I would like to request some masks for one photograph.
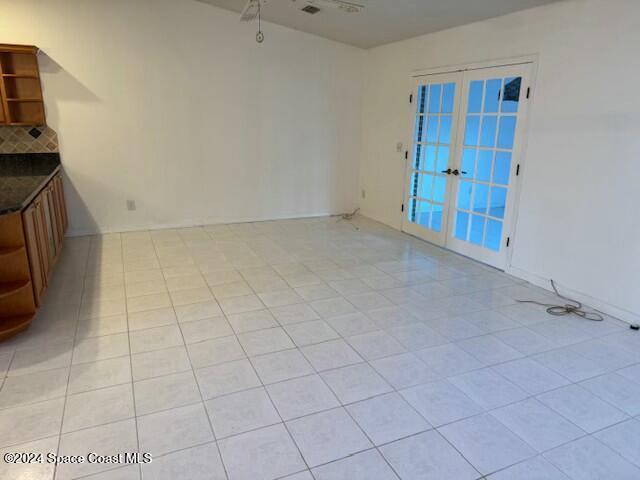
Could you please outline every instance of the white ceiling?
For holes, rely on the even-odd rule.
[[[489,18],[553,2],[559,0],[350,0],[366,7],[359,13],[346,13],[334,8],[323,7],[319,13],[312,16],[299,10],[306,5],[306,0],[268,0],[262,11],[263,19],[278,24],[363,48],[368,48]],[[199,0],[225,9],[240,12],[247,0]]]

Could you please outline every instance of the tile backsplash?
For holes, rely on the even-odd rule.
[[[0,154],[9,153],[51,153],[58,152],[58,141],[57,134],[54,130],[47,126],[28,126],[24,127],[4,126],[0,126]]]

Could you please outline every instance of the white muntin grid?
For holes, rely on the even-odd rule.
[[[469,83],[469,97],[472,93],[472,85],[481,85],[482,91],[482,97],[479,111],[470,112],[468,101],[464,119],[463,144],[461,158],[465,159],[465,152],[473,150],[473,170],[461,176],[459,189],[469,186],[473,189],[468,198],[468,209],[460,205],[460,195],[456,195],[456,226],[453,233],[458,239],[491,248],[487,243],[487,234],[490,222],[499,222],[499,229],[498,242],[493,246],[500,250],[506,202],[513,148],[517,123],[518,100],[513,111],[505,111],[504,93],[506,84],[521,77],[505,77],[501,78],[482,80],[475,80]],[[506,183],[496,183],[496,155],[501,152],[510,155],[509,167],[506,174]],[[513,118],[513,126],[510,136],[510,148],[502,148],[498,146],[502,125],[503,118]],[[481,152],[490,152],[490,165],[488,165],[488,180],[477,179],[480,165]],[[477,132],[474,145],[467,145],[467,126],[470,117],[475,117],[477,121]],[[496,81],[500,82],[497,89],[498,97],[495,111],[486,111],[489,94],[495,93],[495,89],[489,89],[489,84]],[[482,219],[482,237],[478,242],[471,239],[474,217]],[[487,145],[481,145],[485,124],[495,120],[495,124],[492,132],[492,137]],[[468,215],[464,238],[457,236],[458,231],[457,224],[461,212]],[[481,198],[480,206],[476,207],[476,201],[486,187],[486,200]],[[502,197],[497,197],[496,205],[492,205],[498,192]],[[466,171],[463,161],[461,161],[461,170]]]
[[[456,93],[456,84],[451,82],[421,85],[418,90],[416,120],[414,134],[414,143],[415,147],[413,157],[408,217],[411,222],[417,223],[424,227],[439,231],[442,226],[442,217],[438,225],[434,225],[434,217],[435,207],[439,207],[441,216],[445,214],[445,202],[446,176],[440,171],[446,169],[452,152],[451,140],[454,126],[454,101]],[[441,141],[443,119],[448,119],[449,123],[448,141]],[[434,148],[432,170],[425,170],[428,148]],[[444,97],[447,87],[451,89],[450,93],[451,97],[449,111],[443,111],[445,101]],[[436,107],[431,112],[432,92],[438,88],[438,98]],[[427,224],[420,223],[420,217],[426,207],[430,213]],[[430,181],[429,197],[422,196],[425,181]],[[439,202],[436,198],[436,185],[439,182],[443,182],[439,190],[443,192]],[[431,129],[435,129],[433,141],[429,141]],[[436,125],[430,128],[431,121]]]
[[[482,218],[482,239],[476,239],[472,243],[490,248],[486,243],[489,222],[499,222],[499,229],[502,230],[512,158],[503,176],[505,180],[501,181],[496,179],[496,154],[505,153],[511,157],[513,148],[501,148],[497,146],[501,130],[501,119],[513,116],[513,138],[517,124],[517,101],[513,111],[505,111],[505,103],[503,94],[506,84],[521,77],[505,77],[493,79],[472,81],[469,85],[480,83],[481,93],[479,111],[465,112],[462,133],[466,138],[467,120],[471,117],[476,117],[477,129],[475,145],[462,144],[460,158],[460,170],[469,172],[461,174],[459,188],[471,188],[468,198],[468,206],[461,204],[459,194],[455,192],[456,224],[459,220],[459,213],[467,214],[464,238],[457,236],[458,228],[454,227],[453,233],[458,239],[470,242],[473,227],[472,218]],[[450,159],[455,153],[451,141],[456,122],[454,108],[457,83],[452,82],[421,85],[418,90],[414,136],[414,150],[410,183],[409,207],[407,214],[409,221],[438,232],[442,226],[442,218],[438,224],[434,224],[434,210],[439,207],[441,215],[446,215],[446,197],[435,198],[437,182],[446,182],[446,175],[441,171],[446,169]],[[495,80],[500,81],[496,93],[501,96],[496,102],[496,111],[485,111],[488,93],[495,92],[495,88],[489,91],[488,85]],[[490,152],[487,176],[488,180],[477,178],[482,158],[481,152]],[[495,121],[495,127],[490,129],[493,138],[484,145],[480,145],[486,123]],[[443,117],[450,120],[449,142],[443,141],[442,134]],[[450,88],[452,107],[443,113],[445,86]],[[483,210],[479,211],[473,206],[486,187],[486,199],[482,199]],[[430,214],[426,223],[419,222],[426,206]],[[434,109],[432,105],[432,93],[437,88],[439,97]],[[425,181],[432,182],[428,191],[429,196],[422,196]],[[439,191],[446,192],[446,184],[441,184]],[[472,158],[468,158],[466,152],[472,152]],[[427,152],[432,161],[427,162]],[[491,205],[496,200],[500,205]],[[472,166],[466,164],[470,159]],[[429,162],[429,170],[425,167]],[[495,246],[500,247],[500,241]]]

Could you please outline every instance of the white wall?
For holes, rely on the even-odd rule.
[[[353,209],[356,205],[360,143],[362,71],[364,51],[275,25],[263,24],[266,39],[263,45],[255,44],[255,25],[240,24],[237,14],[191,0],[0,0],[0,42],[35,44],[42,49],[41,63],[48,122],[59,133],[71,221],[71,233],[85,233],[337,213]],[[125,202],[135,198],[139,210],[128,213]]]
[[[363,214],[400,229],[405,162],[403,155],[395,152],[396,141],[406,141],[410,137],[406,101],[411,88],[411,71],[448,65],[456,65],[530,54],[539,54],[539,68],[529,128],[518,221],[512,261],[512,273],[544,285],[551,277],[568,291],[621,318],[638,321],[640,316],[640,97],[638,86],[640,75],[640,3],[636,0],[571,0],[368,50],[365,76],[363,141],[361,188],[366,190],[366,200],[361,202]]]

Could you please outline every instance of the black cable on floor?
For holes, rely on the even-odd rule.
[[[546,310],[549,315],[560,316],[574,314],[587,320],[596,321],[603,321],[604,317],[598,313],[591,311],[591,312],[584,310],[582,303],[564,296],[559,293],[553,280],[551,280],[551,285],[555,293],[558,297],[570,302],[563,305],[547,304],[532,300],[515,300],[520,303],[529,303],[547,307]]]

